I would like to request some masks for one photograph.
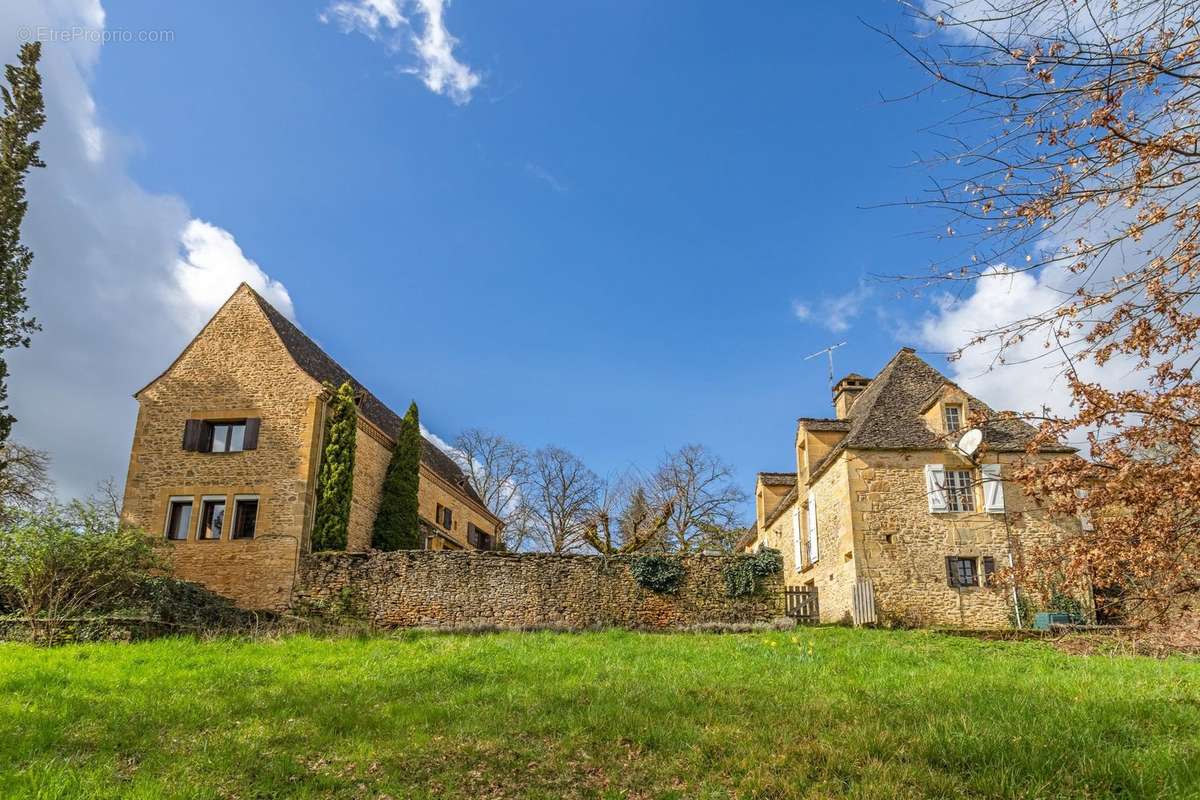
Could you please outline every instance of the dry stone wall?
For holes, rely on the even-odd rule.
[[[708,623],[764,623],[784,615],[781,575],[762,579],[758,594],[736,598],[727,597],[721,572],[732,556],[692,556],[681,559],[687,576],[674,594],[659,594],[641,587],[630,573],[632,557],[564,556],[559,555],[431,551],[400,551],[388,553],[324,553],[301,556],[293,604],[299,608],[348,608],[380,625],[450,627],[488,625],[511,629],[549,627],[579,629],[601,627],[669,629]]]

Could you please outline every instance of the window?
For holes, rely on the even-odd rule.
[[[260,422],[260,418],[249,418],[241,420],[224,420],[220,421],[196,419],[186,420],[182,449],[196,452],[231,453],[257,449]]]
[[[946,432],[951,433],[956,432],[962,428],[962,407],[959,405],[945,405],[943,408],[943,413]]]
[[[479,528],[472,523],[468,523],[468,543],[480,550],[492,550],[492,535]]]
[[[948,470],[944,471],[945,479],[945,492],[948,511],[965,512],[975,511],[975,500],[973,486],[972,473],[968,470]]]
[[[239,496],[234,498],[234,518],[231,539],[249,539],[254,537],[257,519],[259,502],[257,497],[251,496]]]
[[[220,540],[224,523],[226,504],[225,498],[219,498],[204,498],[202,502],[200,523],[197,535],[197,540]]]
[[[453,514],[452,510],[439,504],[437,507],[437,511],[436,515],[438,524],[447,530],[451,530],[453,526]]]
[[[217,423],[209,425],[209,442],[208,451],[216,453],[225,452],[241,452],[243,449],[245,433],[245,422],[237,422],[235,423]]]
[[[951,556],[947,558],[948,585],[952,587],[971,587],[979,585],[976,558]]]
[[[188,539],[193,502],[192,497],[172,497],[169,502],[165,535],[167,539],[180,541]]]

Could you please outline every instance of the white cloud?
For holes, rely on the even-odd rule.
[[[814,303],[797,300],[793,301],[793,312],[797,319],[819,325],[835,333],[844,333],[850,329],[854,320],[866,310],[874,294],[874,288],[861,280],[855,288],[838,295],[823,295]]]
[[[1185,3],[1172,8],[1165,4],[1146,3],[1142,4],[1115,3],[1111,0],[1075,0],[1069,3],[1031,3],[1026,0],[924,0],[923,9],[930,19],[936,21],[940,34],[965,42],[993,45],[996,40],[1008,44],[1024,40],[1061,37],[1067,41],[1087,43],[1113,42],[1136,33],[1161,19],[1166,25],[1179,24],[1189,12]]]
[[[346,32],[358,32],[372,40],[382,42],[391,50],[409,49],[418,61],[417,65],[403,68],[402,72],[416,76],[434,93],[446,96],[458,105],[469,103],[473,92],[482,82],[481,76],[456,58],[454,50],[459,41],[447,30],[444,14],[450,0],[336,0],[319,16],[322,22],[336,25]],[[403,9],[411,5],[422,20],[421,30],[417,32]]]
[[[340,0],[331,4],[319,17],[322,22],[337,24],[345,32],[358,31],[373,40],[377,40],[383,31],[396,29],[408,24],[407,18],[402,14],[399,0]]]
[[[950,378],[998,410],[1040,413],[1045,406],[1058,415],[1070,412],[1071,394],[1064,375],[1064,351],[1072,355],[1078,351],[1077,343],[1056,341],[1047,329],[1016,343],[1001,354],[996,343],[990,342],[967,347],[960,359],[949,364]],[[916,333],[920,341],[931,349],[950,353],[967,344],[973,336],[1060,305],[1064,298],[1057,270],[1044,270],[1040,275],[1011,271],[1002,266],[990,269],[976,282],[971,294],[958,301],[943,295],[935,301],[936,309],[925,318]],[[1101,382],[1110,389],[1129,389],[1144,386],[1144,377],[1134,372],[1132,359],[1118,356],[1100,368],[1088,359],[1075,359],[1075,366],[1082,380]]]
[[[245,281],[286,316],[295,319],[292,301],[284,284],[270,278],[255,262],[247,258],[230,233],[209,223],[193,218],[184,229],[181,238],[182,253],[174,265],[174,275],[178,288],[175,299],[181,314],[188,316],[190,329],[198,329],[228,297],[232,288]]]
[[[35,255],[28,282],[29,305],[43,327],[28,350],[9,351],[11,407],[16,416],[15,439],[51,452],[53,476],[63,496],[87,495],[106,476],[124,481],[136,407],[131,395],[168,365],[205,320],[242,279],[249,281],[289,314],[292,308],[285,288],[244,256],[231,235],[214,225],[193,219],[181,198],[147,192],[128,175],[122,137],[100,125],[89,84],[101,53],[97,37],[81,37],[45,44],[41,64],[47,121],[39,136],[46,168],[33,171],[28,182],[29,208],[21,234]],[[53,3],[0,4],[0,30],[102,28],[105,10],[95,0],[59,0]],[[0,61],[15,62],[18,41],[12,36],[0,40]]]

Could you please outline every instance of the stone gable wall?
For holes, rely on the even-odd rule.
[[[401,551],[389,553],[312,554],[301,557],[294,602],[298,608],[351,608],[379,625],[445,627],[491,625],[503,628],[561,627],[575,629],[606,627],[669,629],[707,623],[765,623],[784,615],[781,575],[763,580],[758,594],[740,598],[727,597],[721,571],[732,556],[690,556],[682,559],[687,576],[676,594],[658,594],[640,586],[629,572],[631,557],[614,557],[435,551]]]
[[[168,370],[139,395],[140,406],[131,451],[122,512],[125,521],[160,539],[164,536],[168,501],[172,496],[193,497],[193,510],[188,540],[166,542],[176,577],[198,582],[251,608],[279,608],[287,605],[311,496],[311,454],[318,411],[319,385],[296,367],[251,294],[239,289]],[[183,431],[188,418],[230,419],[257,416],[262,420],[257,450],[231,453],[190,452],[182,449]],[[258,495],[259,507],[256,536],[249,540],[230,540],[228,526],[220,541],[196,541],[201,497],[221,496],[231,505],[234,495]]]

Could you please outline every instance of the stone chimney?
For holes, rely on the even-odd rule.
[[[852,372],[837,382],[833,389],[833,403],[837,419],[843,420],[848,418],[853,404],[858,395],[862,393],[869,385],[870,379]]]

